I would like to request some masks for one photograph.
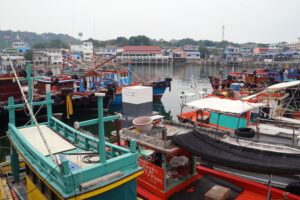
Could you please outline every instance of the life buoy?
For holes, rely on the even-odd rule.
[[[58,84],[59,80],[59,78],[55,76],[52,76],[51,79],[51,83],[54,85]]]
[[[235,130],[235,134],[240,137],[251,138],[253,138],[255,135],[255,131],[251,128],[239,128]]]

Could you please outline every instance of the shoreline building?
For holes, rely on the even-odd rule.
[[[100,47],[95,49],[95,53],[98,58],[108,58],[113,56],[117,54],[117,49],[118,49],[117,45],[106,45],[106,47]]]
[[[300,37],[298,37],[298,42],[288,43],[281,45],[284,47],[286,47],[290,50],[300,51]]]
[[[93,43],[91,42],[83,42],[79,45],[71,45],[70,47],[71,51],[77,52],[81,54],[82,56],[82,60],[88,61],[92,61],[93,59]]]
[[[201,59],[201,55],[199,50],[199,46],[191,45],[185,45],[183,48],[184,51],[185,49],[186,59],[187,60],[199,60]]]
[[[261,54],[268,53],[269,52],[269,48],[267,47],[257,47],[253,49],[253,53],[256,54]]]
[[[121,55],[117,57],[119,63],[120,62],[129,62],[131,59],[131,62],[136,64],[151,63],[168,63],[169,58],[167,55],[163,55],[163,51],[161,50],[160,46],[124,46],[122,55]]]

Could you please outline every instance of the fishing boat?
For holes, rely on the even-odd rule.
[[[51,98],[51,94],[47,91],[45,100],[38,102],[29,102],[22,91],[25,104],[14,104],[14,98],[9,96],[9,101],[7,107],[9,114],[9,127],[7,135],[11,144],[11,168],[14,182],[7,180],[19,200],[25,197],[28,199],[137,199],[136,184],[136,177],[142,174],[142,170],[138,165],[138,154],[135,149],[136,145],[135,141],[131,141],[131,149],[126,149],[110,143],[105,142],[104,131],[104,122],[118,119],[122,116],[118,114],[113,116],[103,117],[103,97],[106,95],[102,93],[96,93],[98,105],[98,118],[93,120],[93,124],[98,124],[98,139],[86,134],[69,126],[52,116],[52,109],[51,104],[55,103]],[[25,106],[28,108],[31,118],[31,123],[25,126],[17,127],[15,123],[15,109],[20,108]],[[44,123],[38,123],[32,111],[31,107],[41,105],[46,103],[48,120]],[[19,156],[25,161],[25,173],[20,175],[19,162]],[[19,87],[21,82],[17,79]],[[29,84],[32,80],[28,79]]]
[[[144,173],[137,178],[138,183],[137,188],[138,196],[142,199],[152,199],[156,200],[163,199],[171,199],[175,200],[180,199],[226,199],[274,199],[275,197],[279,199],[300,199],[298,196],[277,189],[271,188],[271,183],[267,186],[247,180],[199,165],[195,156],[194,152],[187,148],[183,148],[172,143],[174,137],[180,137],[189,134],[190,128],[174,122],[158,122],[155,118],[153,127],[149,129],[148,122],[145,122],[145,116],[143,120],[138,122],[141,118],[137,118],[134,123],[135,125],[128,128],[124,128],[119,132],[120,140],[119,145],[125,147],[130,148],[130,141],[135,140],[137,143],[137,147],[139,154],[139,165],[144,168]],[[218,193],[219,197],[213,197]],[[150,117],[150,122],[154,119]],[[216,191],[217,187],[221,189]],[[219,152],[215,151],[216,155]]]
[[[111,96],[110,105],[122,105],[122,88],[125,87],[140,85],[153,87],[153,99],[161,99],[167,87],[171,90],[171,78],[166,78],[163,80],[146,82],[135,75],[132,71],[131,62],[129,62],[128,67],[124,67],[110,61],[114,58],[122,53],[122,52],[111,57],[106,60],[99,60],[94,56],[94,67],[88,67],[83,63],[72,57],[72,54],[70,52],[66,52],[66,58],[63,63],[63,66],[61,74],[68,75],[76,75],[78,79],[75,82],[75,91],[76,95],[84,94],[90,92],[96,91],[102,88],[105,88],[114,92],[108,92],[108,95]],[[132,76],[136,76],[140,82],[132,82]],[[98,60],[101,64],[96,64]],[[75,103],[79,103],[77,100]],[[69,65],[67,68],[67,64]]]

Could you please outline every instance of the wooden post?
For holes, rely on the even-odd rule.
[[[19,156],[17,152],[11,143],[10,151],[11,165],[13,176],[14,181],[15,183],[20,181],[19,166]]]
[[[15,124],[15,112],[14,108],[9,108],[9,123],[13,124],[14,126]],[[13,97],[9,97],[8,100],[8,104],[9,106],[13,106],[14,104],[14,99]]]
[[[103,104],[103,96],[105,96],[105,94],[103,93],[96,93],[96,96],[98,96],[98,121],[99,119],[98,126],[98,137],[99,139],[98,150],[100,162],[101,164],[105,164],[106,162],[106,158],[105,141],[104,129]]]
[[[47,116],[49,125],[51,126],[52,109],[51,96],[50,92],[47,92],[46,94],[47,108]]]
[[[28,88],[28,96],[30,108],[32,109],[32,85],[31,80],[32,82],[31,77],[30,62],[26,62],[27,68],[27,72]],[[31,126],[32,124],[33,126],[34,122],[33,117],[30,115]]]

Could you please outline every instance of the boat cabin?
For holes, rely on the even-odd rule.
[[[198,109],[177,115],[180,121],[185,119],[206,127],[213,127],[225,130],[234,131],[239,128],[243,128],[247,127],[251,125],[255,125],[259,115],[262,119],[264,117],[262,113],[259,108],[266,107],[267,104],[263,103],[252,103],[245,101],[214,97],[207,98],[198,100],[187,103],[186,106]]]
[[[121,138],[125,140],[124,144],[128,147],[130,147],[130,140],[136,140],[139,154],[139,166],[143,168],[144,172],[137,180],[138,182],[138,195],[143,198],[151,196],[151,199],[166,199],[175,193],[185,188],[199,178],[196,172],[196,161],[195,156],[183,149],[173,145],[170,139],[169,141],[166,136],[180,130],[170,126],[157,126],[152,133],[147,133],[139,130],[133,127],[127,129],[123,129],[121,133]]]
[[[63,76],[59,77],[53,76],[50,77],[46,76],[41,77],[43,78],[37,79],[36,78],[36,82],[37,92],[40,94],[46,94],[47,89],[46,88],[48,84],[50,88],[50,89],[52,93],[60,93],[62,88],[73,88],[74,80],[69,76]]]

